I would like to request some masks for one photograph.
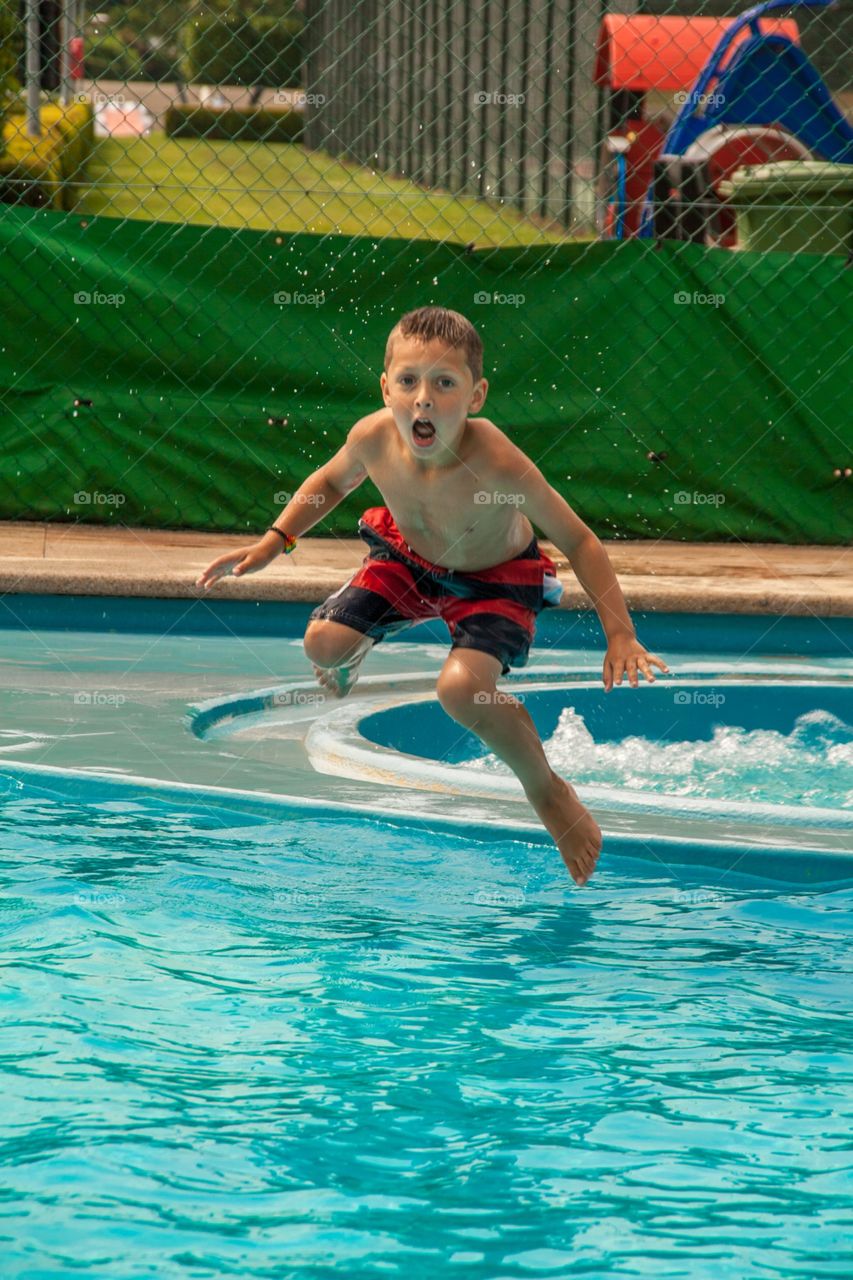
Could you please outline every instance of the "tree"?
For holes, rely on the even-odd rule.
[[[277,87],[300,84],[302,17],[293,14],[290,2],[264,3],[263,7],[249,0],[239,3],[220,4],[217,0],[192,10],[180,32],[181,68],[188,82],[215,84],[229,83],[255,86],[256,94],[262,86]]]

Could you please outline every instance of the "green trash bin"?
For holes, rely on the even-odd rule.
[[[720,193],[730,200],[736,215],[739,248],[756,251],[777,251],[848,255],[853,253],[853,165],[814,161],[780,161],[761,165],[740,168],[720,184]]]

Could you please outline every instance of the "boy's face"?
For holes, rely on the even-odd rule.
[[[392,360],[380,380],[385,403],[392,411],[398,431],[413,456],[434,465],[446,464],[455,459],[457,446],[464,431],[467,416],[478,412],[484,403],[488,386],[486,379],[481,379],[475,384],[463,350],[448,347],[440,340],[425,341],[400,337],[394,339]]]

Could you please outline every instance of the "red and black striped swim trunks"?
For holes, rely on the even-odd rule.
[[[562,590],[552,560],[541,552],[535,537],[526,549],[510,560],[487,569],[472,572],[447,569],[429,562],[413,551],[404,540],[388,508],[367,509],[359,523],[359,533],[369,547],[369,555],[348,582],[311,613],[312,620],[331,620],[345,624],[378,642],[428,618],[444,618],[452,638],[452,648],[469,648],[489,653],[501,662],[503,675],[513,666],[525,666],[533,636],[536,616],[543,608],[558,605]]]

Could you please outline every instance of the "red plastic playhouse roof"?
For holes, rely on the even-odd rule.
[[[609,14],[604,17],[598,34],[595,83],[617,89],[676,91],[691,88],[720,39],[733,20],[697,17]],[[796,44],[800,43],[797,22],[790,19],[760,19],[762,33],[783,35]],[[750,34],[746,26],[734,41],[733,48]]]

